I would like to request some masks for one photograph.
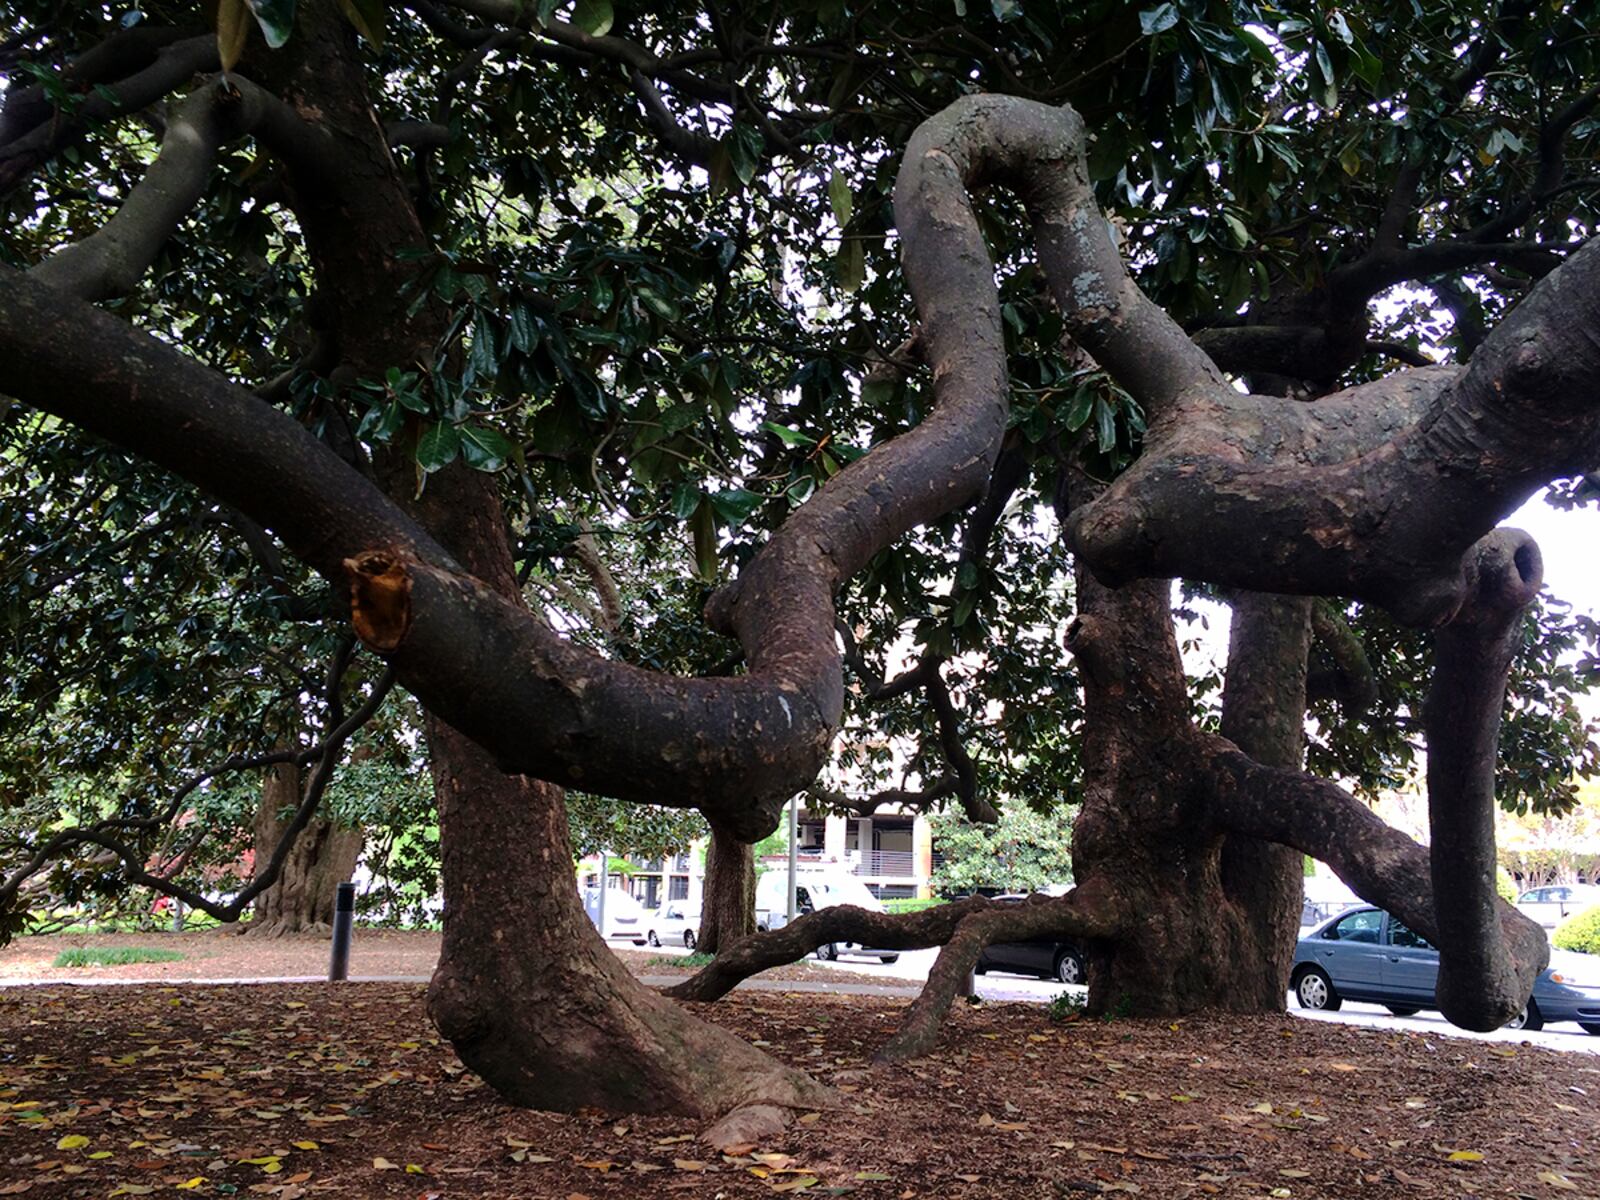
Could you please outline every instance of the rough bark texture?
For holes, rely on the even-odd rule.
[[[1234,598],[1222,716],[1222,734],[1258,762],[1298,770],[1303,760],[1311,600],[1249,593]],[[1241,1003],[1268,1012],[1283,1009],[1303,900],[1303,855],[1290,848],[1231,832],[1222,846],[1222,888],[1241,919],[1230,928],[1238,940],[1218,950],[1232,958]]]
[[[338,884],[350,880],[364,843],[363,830],[340,825],[323,817],[316,817],[301,831],[282,867],[278,880],[255,899],[252,922],[244,932],[255,937],[272,937],[311,932],[324,933],[331,927]],[[254,823],[255,862],[264,864],[287,828],[281,814],[299,804],[301,787],[300,772],[291,763],[268,769]]]
[[[756,931],[755,910],[756,880],[753,847],[714,825],[707,852],[701,918],[696,945],[698,952],[715,955]]]

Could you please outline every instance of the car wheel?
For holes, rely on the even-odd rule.
[[[832,943],[823,943],[817,947],[814,953],[816,958],[823,961],[832,961],[837,959],[838,953],[836,945]]]
[[[696,934],[690,930],[686,930],[684,934],[684,944],[687,949],[692,950],[696,947]]]
[[[1393,1015],[1401,1017],[1408,1017],[1414,1015],[1421,1010],[1417,1007],[1394,1005],[1385,1005]]]
[[[1074,951],[1062,951],[1056,961],[1054,971],[1054,978],[1063,984],[1082,984],[1085,980],[1085,968],[1081,957]]]
[[[1313,966],[1302,972],[1295,984],[1295,991],[1299,1005],[1304,1009],[1318,1011],[1336,1011],[1342,1006],[1342,999],[1333,986],[1331,979],[1322,969]]]
[[[1528,1004],[1519,1014],[1506,1024],[1505,1028],[1529,1032],[1534,1032],[1543,1028],[1544,1022],[1542,1015],[1539,1011],[1535,1002],[1530,998]]]
[[[652,930],[647,933],[647,943],[652,947],[659,947],[661,943],[656,932]]]
[[[897,962],[900,956],[897,954],[891,954],[887,955],[879,955],[880,962],[887,965]]]
[[[1579,1022],[1579,1026],[1583,1031],[1592,1036],[1600,1036],[1600,1023],[1589,1023]]]

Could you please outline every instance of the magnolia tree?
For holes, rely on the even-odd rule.
[[[1491,15],[1172,4],[894,14],[799,2],[758,15],[684,4],[225,0],[121,10],[24,4],[3,31],[10,85],[0,115],[0,181],[8,206],[0,343],[8,464],[75,454],[22,527],[72,518],[89,544],[176,537],[150,513],[102,514],[106,474],[134,460],[257,545],[240,590],[292,559],[362,646],[336,649],[297,820],[305,823],[356,728],[397,684],[423,704],[442,848],[446,930],[428,1011],[466,1063],[515,1103],[719,1113],[749,1102],[825,1103],[815,1082],[635,982],[599,941],[575,895],[563,789],[700,811],[730,857],[769,833],[827,763],[845,715],[893,711],[925,740],[918,770],[891,797],[992,818],[1005,796],[1075,787],[1072,892],[1005,910],[978,898],[896,918],[841,907],[735,941],[675,993],[701,1000],[826,941],[944,946],[925,992],[880,1056],[919,1054],[984,943],[1065,934],[1088,947],[1091,1010],[1281,1009],[1307,853],[1440,947],[1439,1005],[1459,1025],[1493,1029],[1520,1010],[1548,953],[1542,932],[1495,897],[1492,815],[1507,673],[1531,680],[1517,718],[1550,760],[1593,762],[1586,731],[1522,647],[1541,573],[1538,548],[1498,523],[1539,488],[1600,466],[1600,250],[1589,247],[1595,44],[1577,10],[1546,24],[1515,3]],[[1425,731],[1432,841],[1419,846],[1303,761],[1308,703],[1325,731],[1377,699],[1376,718]],[[657,567],[677,562],[727,649],[684,676],[651,640],[681,602],[623,610],[590,565],[581,604],[547,604],[540,572],[643,545]],[[1173,631],[1170,579],[1181,575],[1234,607],[1219,719],[1199,719]],[[231,914],[140,852],[163,812],[113,811],[66,839],[108,850],[141,883]],[[1316,755],[1365,782],[1395,767],[1384,740],[1319,732]],[[1432,673],[1425,692],[1390,688],[1364,650],[1388,637]],[[894,678],[873,669],[897,630],[917,639],[916,665]],[[1571,801],[1563,772],[1553,772],[1530,792],[1544,805]]]

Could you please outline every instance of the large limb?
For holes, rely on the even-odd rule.
[[[1519,531],[1499,529],[1479,543],[1469,561],[1469,597],[1457,619],[1437,632],[1435,643],[1435,673],[1423,710],[1428,746],[1427,768],[1433,889],[1439,901],[1435,905],[1441,955],[1437,992],[1440,1010],[1455,1024],[1474,1029],[1498,1029],[1526,1003],[1527,991],[1515,952],[1515,928],[1505,929],[1507,908],[1497,896],[1494,817],[1498,739],[1508,674],[1525,609],[1539,591],[1542,575],[1539,552],[1530,538]]]
[[[209,82],[188,96],[169,117],[158,156],[114,216],[87,237],[60,250],[31,270],[35,279],[86,301],[99,301],[131,292],[180,222],[193,209],[207,190],[220,147],[232,138],[268,127],[266,141],[279,146],[311,137],[309,130],[273,96],[241,79]]]
[[[1205,740],[1201,759],[1209,768],[1213,818],[1226,830],[1291,846],[1326,863],[1359,895],[1397,915],[1409,926],[1441,948],[1441,962],[1452,954],[1442,942],[1436,911],[1429,850],[1389,825],[1338,785],[1297,771],[1267,767],[1254,762],[1221,738]],[[1542,930],[1501,900],[1495,905],[1512,972],[1510,981],[1500,980],[1496,997],[1487,1003],[1504,1011],[1514,999],[1518,1007],[1525,1001],[1535,978],[1548,961],[1549,945]]]
[[[983,949],[991,943],[1048,939],[1072,939],[1080,942],[1114,938],[1126,919],[1119,897],[1102,876],[1052,900],[1035,897],[1023,905],[993,906],[964,916],[944,944],[922,991],[907,1011],[895,1035],[873,1056],[876,1063],[900,1062],[927,1054],[932,1048],[950,1007],[970,976]]]
[[[468,575],[390,501],[294,422],[163,344],[38,283],[3,272],[11,300],[0,314],[0,375],[10,393],[168,466],[275,531],[295,553],[330,578],[351,583],[358,628],[395,666],[399,679],[443,719],[487,747],[508,770],[615,795],[662,797],[721,818],[731,831],[754,840],[775,826],[782,803],[816,774],[839,718],[843,694],[832,599],[840,583],[899,535],[981,494],[1004,431],[1006,386],[998,298],[967,188],[992,177],[1019,181],[1045,239],[1060,244],[1046,256],[1071,264],[1078,241],[1102,253],[1110,244],[1081,211],[1051,208],[1086,196],[1053,182],[1071,148],[1071,122],[1058,111],[981,96],[926,124],[913,141],[896,188],[907,275],[922,310],[926,358],[933,367],[937,406],[927,421],[851,464],[790,518],[733,584],[714,597],[707,616],[743,643],[750,672],[737,679],[673,680],[596,657],[568,643],[518,605]],[[1136,345],[1107,308],[1103,343],[1158,363],[1163,355]],[[1193,383],[1193,354],[1180,349],[1177,368],[1160,372],[1170,387]],[[1112,303],[1085,282],[1084,303]],[[324,218],[308,209],[308,226]]]
[[[204,34],[164,43],[145,65],[113,83],[99,85],[68,115],[57,112],[53,106],[33,120],[26,119],[36,114],[19,115],[6,140],[0,144],[0,197],[6,194],[51,157],[78,139],[94,124],[143,109],[174,90],[198,72],[217,69],[217,44],[214,35]]]
[[[1382,604],[1406,622],[1442,625],[1460,608],[1468,592],[1466,549],[1553,476],[1579,474],[1600,459],[1600,410],[1592,381],[1600,375],[1600,341],[1587,335],[1600,319],[1600,243],[1591,243],[1540,282],[1480,347],[1465,370],[1429,368],[1408,371],[1302,406],[1267,397],[1207,395],[1188,398],[1171,420],[1153,424],[1143,456],[1099,500],[1074,514],[1068,535],[1099,576],[1111,580],[1173,574],[1256,590],[1354,596]],[[1246,527],[1254,532],[1247,541],[1233,535]]]

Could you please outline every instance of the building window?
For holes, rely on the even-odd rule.
[[[668,896],[669,900],[676,900],[687,899],[689,892],[689,881],[686,876],[676,875],[670,878]]]

